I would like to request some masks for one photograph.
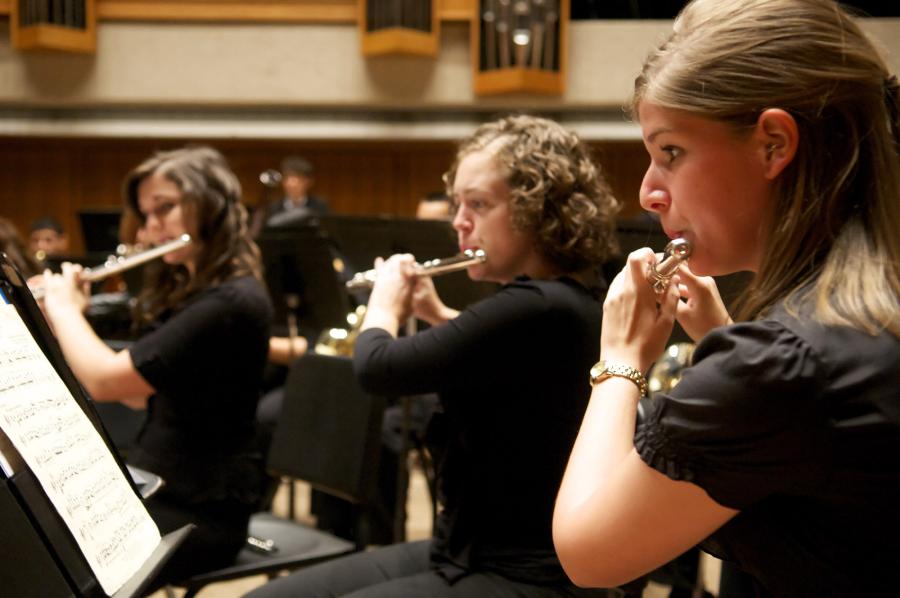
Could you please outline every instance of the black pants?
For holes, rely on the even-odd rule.
[[[431,540],[399,544],[356,554],[302,570],[269,583],[247,594],[247,598],[334,598],[338,596],[357,598],[458,598],[462,597],[493,598],[517,597],[542,598],[607,596],[606,590],[583,590],[570,585],[549,587],[515,582],[493,573],[474,573],[463,577],[451,585],[442,577],[430,569],[429,553]]]
[[[184,542],[157,575],[148,593],[168,584],[182,581],[196,574],[230,565],[246,541],[248,521],[253,507],[234,500],[210,501],[193,505],[182,505],[163,498],[154,497],[145,502],[146,507],[163,535],[190,523],[196,526],[188,535]]]

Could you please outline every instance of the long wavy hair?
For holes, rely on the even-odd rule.
[[[455,161],[443,177],[450,196],[459,164],[466,156],[491,146],[496,163],[502,168],[510,191],[512,226],[533,239],[541,254],[563,272],[577,272],[602,263],[611,257],[618,249],[615,233],[615,216],[620,209],[620,203],[614,196],[599,167],[593,160],[587,147],[576,135],[552,120],[528,115],[513,115],[479,126],[471,136],[460,144]]]
[[[783,108],[795,118],[800,133],[797,154],[777,180],[772,214],[760,268],[738,305],[738,319],[761,317],[776,303],[783,300],[794,311],[801,300],[812,299],[815,319],[824,323],[851,326],[873,334],[886,329],[900,337],[900,115],[897,83],[882,57],[852,17],[832,0],[694,0],[678,15],[671,36],[649,55],[635,84],[632,109],[634,115],[642,101],[727,123],[737,136],[749,134],[765,108]]]
[[[136,303],[135,312],[137,325],[146,325],[158,319],[162,314],[177,310],[195,293],[233,278],[250,275],[262,282],[262,270],[259,249],[249,236],[246,211],[241,202],[241,186],[222,155],[214,149],[206,146],[190,146],[180,149],[156,153],[137,167],[127,176],[123,186],[123,194],[127,206],[136,213],[143,226],[145,219],[138,207],[138,186],[148,177],[158,175],[172,181],[180,191],[183,214],[197,252],[195,276],[190,276],[184,265],[169,265],[157,260],[148,267],[144,287]]]

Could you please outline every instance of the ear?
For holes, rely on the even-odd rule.
[[[795,158],[799,140],[799,133],[796,121],[791,114],[781,108],[768,108],[762,112],[758,118],[753,138],[758,142],[762,159],[764,160],[764,171],[766,178],[771,180],[776,178],[791,162]]]

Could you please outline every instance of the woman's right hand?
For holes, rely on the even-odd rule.
[[[678,288],[681,299],[677,305],[676,319],[684,330],[693,341],[697,342],[701,339],[712,329],[732,322],[713,278],[694,275],[686,264],[682,264],[678,271]]]

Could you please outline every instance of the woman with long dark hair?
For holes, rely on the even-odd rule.
[[[157,579],[157,585],[230,563],[245,542],[249,517],[258,503],[263,485],[263,460],[256,446],[255,412],[267,348],[272,308],[261,278],[259,252],[247,233],[247,217],[240,201],[240,185],[221,154],[210,147],[190,147],[156,154],[129,173],[124,185],[125,204],[139,216],[144,235],[155,246],[189,234],[193,242],[167,254],[149,266],[147,278],[135,306],[135,320],[141,336],[128,348],[115,353],[95,334],[81,312],[87,300],[78,279],[79,268],[65,263],[61,275],[45,275],[44,309],[74,374],[95,401],[117,401],[147,409],[147,418],[127,461],[162,477],[166,485],[146,503],[163,534],[191,522],[198,527]]]

